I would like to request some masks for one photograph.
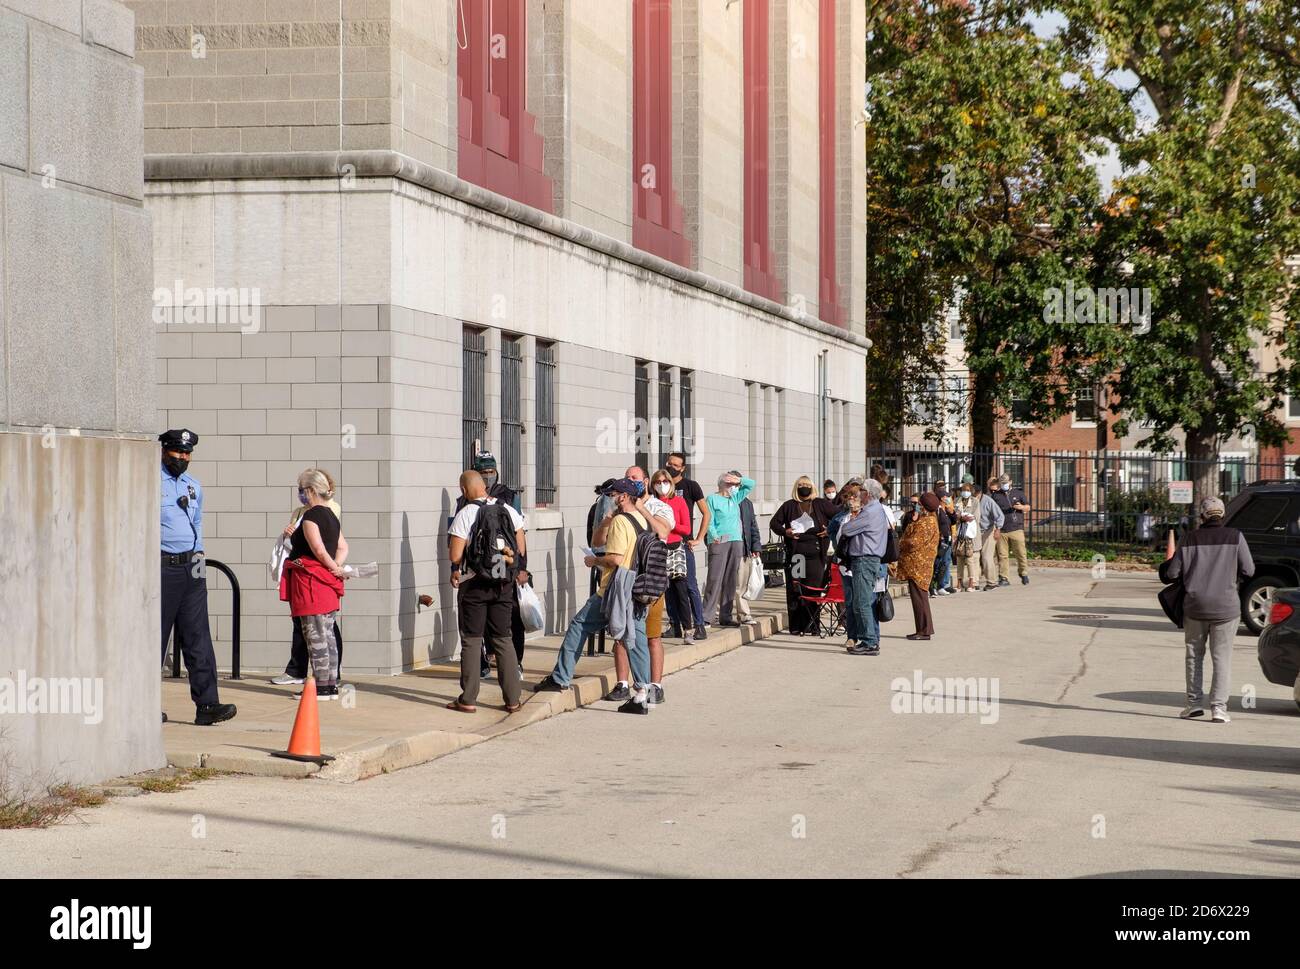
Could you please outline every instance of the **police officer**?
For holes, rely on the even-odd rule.
[[[158,438],[161,443],[161,638],[162,656],[165,660],[169,636],[175,631],[175,648],[182,651],[189,678],[192,699],[196,706],[195,724],[212,725],[232,718],[237,714],[235,705],[219,703],[214,650],[210,634],[202,537],[202,489],[198,481],[187,473],[191,452],[198,442],[198,435],[186,429],[167,431]]]

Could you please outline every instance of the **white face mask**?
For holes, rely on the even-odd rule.
[[[670,483],[662,482],[656,486],[656,490],[660,495],[667,496],[674,490]]]
[[[837,491],[833,490],[825,492],[825,498],[829,500],[834,500],[837,495]]]
[[[961,495],[963,499],[968,499],[971,497],[971,493],[968,491],[962,491]]]

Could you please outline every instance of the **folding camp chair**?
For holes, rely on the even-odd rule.
[[[833,563],[830,566],[830,579],[826,586],[818,587],[799,582],[800,598],[809,608],[815,610],[815,622],[818,635],[822,638],[832,637],[844,634],[845,602],[843,582],[838,565]]]

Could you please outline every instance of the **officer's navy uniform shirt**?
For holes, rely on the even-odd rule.
[[[187,472],[176,478],[160,464],[161,480],[161,551],[170,554],[185,553],[194,550],[203,552],[202,531],[202,489],[198,481]],[[177,499],[182,496],[189,498],[188,509],[182,509],[177,503]],[[195,526],[192,531],[190,522]]]

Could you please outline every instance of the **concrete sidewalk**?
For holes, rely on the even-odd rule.
[[[314,774],[331,780],[352,781],[422,763],[602,698],[615,683],[611,640],[608,652],[579,659],[572,691],[534,694],[531,688],[552,669],[562,636],[548,636],[530,641],[525,656],[523,709],[507,716],[495,673],[483,682],[475,714],[456,713],[445,706],[459,695],[459,664],[446,663],[395,676],[353,675],[344,670],[343,682],[356,688],[350,699],[320,704],[321,751],[337,759],[323,767],[271,756],[286,747],[298,704],[293,694],[301,688],[272,686],[270,673],[246,674],[241,680],[220,679],[221,700],[239,706],[236,719],[211,727],[195,726],[187,679],[162,679],[163,708],[171,718],[162,728],[168,763],[177,767],[203,767],[246,774],[303,777]],[[750,608],[757,622],[734,629],[711,627],[708,639],[689,645],[665,638],[665,677],[788,627],[783,588],[774,588]]]

